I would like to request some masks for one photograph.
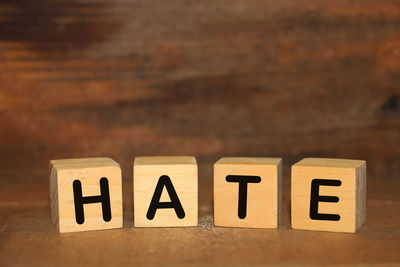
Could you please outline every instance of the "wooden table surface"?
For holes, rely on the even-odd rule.
[[[121,265],[125,263],[262,264],[376,264],[400,262],[400,197],[400,4],[400,0],[326,1],[315,0],[257,1],[231,0],[178,1],[166,0],[2,0],[0,4],[0,265],[70,266],[75,265]],[[355,235],[290,230],[289,182],[291,165],[304,157],[329,157],[367,160],[368,169],[368,204],[366,225]],[[122,166],[124,187],[125,229],[60,235],[50,223],[48,204],[48,164],[50,159],[110,156]],[[228,229],[212,227],[212,163],[224,156],[248,156],[283,157],[285,182],[284,218],[279,230]],[[132,229],[132,165],[134,157],[150,155],[189,155],[198,158],[200,170],[200,227],[184,229]]]
[[[129,266],[133,264],[148,265],[175,265],[180,264],[211,265],[226,265],[299,264],[314,265],[359,264],[378,265],[389,264],[400,265],[400,197],[399,193],[400,185],[399,180],[390,180],[383,185],[379,179],[369,179],[367,214],[366,224],[355,234],[294,230],[290,228],[290,217],[289,180],[286,176],[285,184],[282,221],[278,230],[229,228],[213,227],[212,211],[212,186],[211,179],[200,177],[199,227],[179,228],[133,228],[131,194],[124,194],[124,229],[59,234],[49,220],[48,185],[1,188],[0,209],[1,213],[0,230],[0,266],[7,266]],[[125,188],[133,185],[125,184]]]

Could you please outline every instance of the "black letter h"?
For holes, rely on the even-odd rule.
[[[109,187],[107,178],[104,177],[100,179],[100,188],[101,194],[96,196],[90,196],[82,197],[82,188],[81,183],[78,179],[73,182],[73,186],[74,200],[75,208],[76,222],[79,224],[83,224],[85,220],[84,213],[83,204],[96,203],[102,202],[102,206],[103,220],[107,222],[111,220],[111,209],[110,204]]]

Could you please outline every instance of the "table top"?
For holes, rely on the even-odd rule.
[[[124,183],[124,227],[120,229],[59,234],[50,220],[48,196],[48,184],[25,186],[5,186],[0,189],[0,266],[25,266],[29,264],[39,266],[121,266],[131,264],[147,265],[152,264],[184,265],[225,264],[315,264],[400,264],[400,197],[399,192],[400,182],[392,179],[383,182],[379,179],[369,178],[368,185],[367,220],[359,232],[354,234],[296,230],[290,228],[290,210],[289,179],[284,179],[283,217],[278,229],[249,229],[214,227],[212,212],[212,179],[200,177],[199,227],[177,228],[133,228],[131,183]]]

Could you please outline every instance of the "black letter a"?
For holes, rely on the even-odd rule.
[[[146,216],[151,221],[154,217],[157,209],[162,208],[174,208],[175,211],[179,219],[185,218],[185,213],[170,179],[167,175],[162,175],[159,179],[152,199]],[[171,202],[160,202],[160,200],[163,189],[164,185],[165,186],[169,195]]]

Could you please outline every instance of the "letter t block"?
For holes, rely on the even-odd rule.
[[[281,158],[222,158],[214,164],[214,225],[216,226],[258,228],[277,228],[280,213],[281,193]]]
[[[291,212],[292,228],[296,229],[330,231],[355,233],[365,221],[366,195],[366,162],[361,160],[332,159],[318,158],[306,158],[292,166],[292,175]]]
[[[123,224],[122,203],[122,190],[121,169],[117,162],[109,158],[82,158],[78,159],[50,160],[50,204],[52,221],[57,225],[59,232],[73,232],[117,228],[121,228]]]

